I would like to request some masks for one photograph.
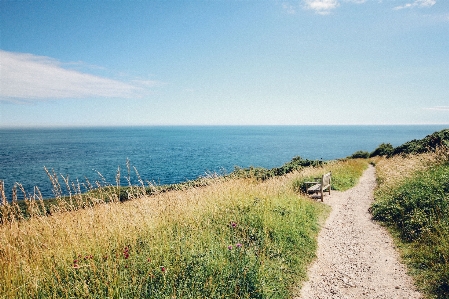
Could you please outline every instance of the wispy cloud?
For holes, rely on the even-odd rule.
[[[446,111],[449,111],[449,106],[436,106],[432,107],[425,108],[423,109],[430,110]]]
[[[0,64],[1,68],[0,77],[0,100],[6,101],[27,100],[63,99],[72,98],[106,97],[115,98],[131,98],[141,96],[148,88],[157,84],[155,81],[149,81],[137,80],[130,82],[124,82],[94,75],[70,69],[64,68],[60,62],[52,58],[30,54],[10,52],[0,50]]]
[[[329,14],[332,10],[336,8],[340,5],[338,1],[336,0],[304,0],[304,4],[306,9],[314,10],[316,13],[324,15]]]
[[[303,8],[314,11],[318,14],[323,15],[328,15],[334,10],[341,5],[345,3],[360,4],[364,4],[369,0],[302,0]],[[412,0],[412,2],[407,3],[394,7],[395,11],[396,10],[419,7],[418,8],[430,7],[436,4],[437,0]],[[297,11],[295,6],[286,1],[282,5],[285,12],[289,14],[296,14]],[[383,2],[383,0],[378,0],[379,4]]]
[[[395,10],[418,7],[430,7],[436,4],[436,0],[415,0],[415,1],[410,3],[406,3],[406,4],[394,7]]]

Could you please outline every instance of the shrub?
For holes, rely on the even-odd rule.
[[[370,154],[369,152],[360,150],[358,151],[357,151],[347,158],[353,159],[362,158],[369,158]]]
[[[263,181],[267,179],[284,175],[308,166],[319,166],[324,164],[325,162],[318,160],[313,160],[303,159],[297,155],[290,161],[279,167],[268,169],[260,167],[254,167],[244,168],[236,167],[229,177],[252,178]]]
[[[381,143],[371,154],[370,152],[370,157],[383,156],[390,156],[392,155],[394,151],[394,147],[389,143]]]
[[[420,140],[413,140],[405,143],[399,146],[394,149],[393,155],[406,154],[415,154],[427,152],[436,150],[440,146],[449,146],[449,129],[445,129],[427,136]]]

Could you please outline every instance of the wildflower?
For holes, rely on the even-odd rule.
[[[242,244],[241,243],[237,243],[236,246],[237,248],[241,248],[242,246]]]
[[[233,249],[232,245],[229,245],[228,248],[228,250],[232,250]]]
[[[127,259],[129,258],[129,248],[127,247],[125,247],[123,253],[124,258]]]
[[[165,272],[166,270],[167,269],[163,266],[160,267],[160,268],[162,272]]]
[[[231,223],[231,227],[235,228],[237,225],[237,223],[233,221],[231,221],[230,225]]]
[[[73,262],[73,268],[78,269],[79,267],[78,261],[76,258]]]

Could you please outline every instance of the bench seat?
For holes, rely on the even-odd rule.
[[[331,188],[331,172],[325,174],[321,177],[320,178],[316,178],[316,181],[310,182],[305,182],[307,193],[320,193],[320,196],[322,202],[324,197],[324,192],[327,190],[330,196]]]
[[[307,187],[307,192],[309,193],[316,192],[320,191],[321,187],[321,184],[316,182],[306,182],[306,184],[308,183],[313,184],[314,184],[314,185],[308,188]]]

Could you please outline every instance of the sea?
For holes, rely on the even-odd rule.
[[[139,178],[146,183],[162,185],[178,183],[213,174],[226,174],[238,167],[258,167],[271,168],[280,166],[297,156],[307,159],[332,160],[346,157],[359,150],[372,151],[381,143],[391,143],[394,147],[414,139],[420,139],[432,133],[449,127],[448,125],[346,126],[161,126],[139,127],[59,128],[0,129],[0,178],[4,183],[7,197],[10,198],[13,185],[19,182],[27,193],[33,194],[36,185],[45,199],[54,197],[52,185],[43,167],[59,176],[59,182],[64,186],[62,176],[73,182],[101,182],[115,185],[117,172],[120,168],[120,185],[127,185],[128,167],[129,160],[131,183],[136,184]]]

